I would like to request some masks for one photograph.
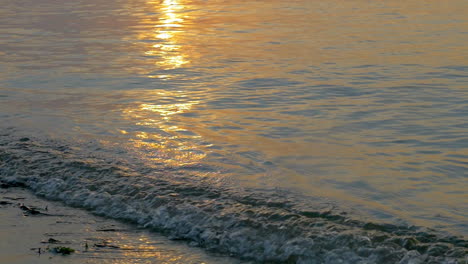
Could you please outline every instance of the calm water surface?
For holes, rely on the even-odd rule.
[[[94,0],[65,1],[45,0],[6,1],[0,9],[0,117],[1,127],[11,127],[42,140],[56,140],[83,149],[96,146],[91,152],[122,160],[136,168],[152,168],[215,184],[265,192],[277,189],[302,196],[304,208],[312,201],[324,201],[363,218],[369,217],[385,222],[423,226],[462,235],[467,235],[468,145],[468,35],[467,4],[465,0],[435,1],[278,1],[118,0],[114,1]]]

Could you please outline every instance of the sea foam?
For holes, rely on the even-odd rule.
[[[0,137],[0,179],[4,187],[23,185],[38,195],[51,199],[63,201],[67,205],[87,209],[97,214],[134,223],[140,226],[158,231],[173,239],[187,240],[191,245],[199,246],[211,251],[259,262],[321,263],[467,263],[467,241],[462,238],[441,234],[418,227],[366,222],[352,219],[345,214],[322,208],[306,209],[296,206],[293,199],[272,193],[257,193],[252,190],[239,190],[212,184],[202,179],[194,180],[174,179],[165,171],[143,173],[121,164],[117,165],[103,159],[88,157],[68,146],[50,142],[17,137],[7,133]]]

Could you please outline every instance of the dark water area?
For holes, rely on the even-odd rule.
[[[7,182],[21,182],[40,195],[118,219],[123,219],[215,251],[255,260],[337,263],[341,257],[345,262],[392,263],[413,259],[442,262],[466,257],[467,214],[468,166],[468,25],[465,1],[396,1],[388,2],[348,1],[194,1],[172,0],[62,1],[42,0],[38,1],[3,1],[0,12],[0,180]]]

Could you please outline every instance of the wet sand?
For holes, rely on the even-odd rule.
[[[59,202],[44,200],[33,195],[27,190],[20,188],[0,188],[0,263],[18,264],[23,263],[164,263],[239,263],[239,261],[228,257],[211,255],[198,248],[190,247],[186,242],[174,241],[150,231],[113,220],[93,215],[83,210],[64,206]],[[76,251],[68,255],[53,253],[53,248],[62,247],[72,248]],[[26,206],[21,209],[22,205]]]

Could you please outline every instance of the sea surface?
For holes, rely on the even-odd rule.
[[[468,21],[466,0],[429,1],[297,0],[288,1],[178,0],[26,0],[20,1],[0,0],[0,181],[26,186],[39,195],[109,217],[128,221],[215,252],[255,261],[284,261],[310,263],[388,263],[416,259],[439,261],[466,258],[468,226]]]

